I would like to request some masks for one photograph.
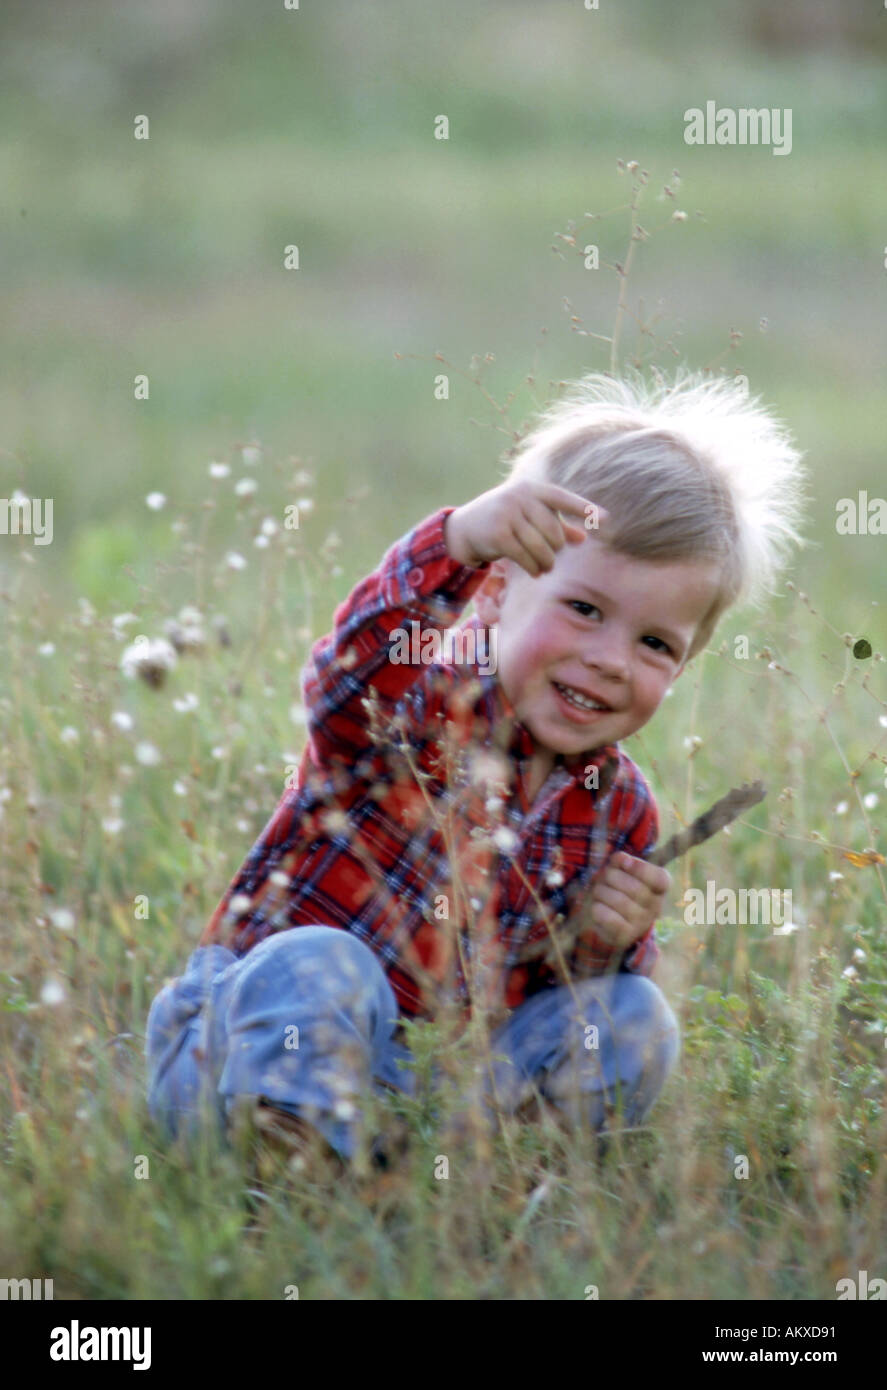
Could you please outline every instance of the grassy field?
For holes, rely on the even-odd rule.
[[[648,6],[595,16],[595,42],[577,38],[572,6],[459,8],[417,29],[402,5],[302,14],[299,35],[225,6],[163,21],[142,6],[11,7],[0,96],[7,269],[0,385],[0,491],[55,499],[54,544],[1,537],[0,1042],[3,1060],[0,1273],[54,1278],[56,1298],[280,1298],[295,1283],[301,1298],[548,1299],[711,1298],[834,1299],[837,1278],[887,1274],[887,949],[882,838],[887,752],[883,537],[836,534],[836,499],[883,491],[884,95],[864,46],[759,51],[749,34],[683,21],[670,31]],[[666,991],[682,1023],[684,1056],[645,1130],[617,1133],[606,1149],[548,1126],[505,1122],[490,1155],[454,1157],[448,1181],[433,1177],[441,1137],[427,1096],[402,1108],[412,1136],[409,1154],[369,1204],[358,1181],[276,1183],[258,1207],[232,1154],[165,1149],[147,1120],[141,1060],[146,1010],[164,980],[178,973],[226,884],[269,815],[304,741],[298,674],[336,604],[411,524],[496,482],[499,456],[557,380],[606,365],[606,347],[574,329],[611,332],[617,285],[611,269],[591,274],[557,234],[592,227],[605,261],[625,257],[630,183],[617,158],[650,169],[630,305],[643,317],[665,300],[650,360],[669,367],[668,335],[688,362],[742,373],[790,422],[811,468],[810,545],[765,613],[731,614],[648,727],[626,745],[651,780],[666,835],[736,783],[762,775],[767,801],[675,868],[673,912],[661,923]],[[682,110],[707,98],[795,108],[793,156],[684,146]],[[684,925],[681,895],[707,881],[792,889],[795,931]],[[200,610],[208,638],[157,691],[122,676],[120,654],[138,633],[154,636],[187,603]],[[432,1024],[414,1030],[420,1064],[443,1044]],[[428,133],[443,110],[454,128],[443,149]],[[301,530],[282,530],[284,506],[302,502]],[[132,140],[133,116],[151,114],[151,141]],[[288,242],[302,249],[298,277],[281,269]],[[434,400],[433,376],[450,372],[450,401]],[[134,400],[133,377],[150,375],[150,400]],[[681,178],[675,203],[660,194],[676,166]],[[875,650],[859,660],[847,643],[862,636]]]

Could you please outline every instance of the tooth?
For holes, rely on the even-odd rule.
[[[597,710],[604,708],[599,702],[592,700],[569,687],[562,686],[560,687],[570,701],[582,708]]]

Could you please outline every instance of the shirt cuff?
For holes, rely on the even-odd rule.
[[[427,600],[437,596],[446,610],[441,616],[445,618],[460,611],[482,583],[489,568],[488,561],[476,566],[462,564],[449,555],[444,536],[444,525],[447,518],[457,508],[448,506],[440,509],[414,527],[395,547],[395,564],[391,567],[393,592],[389,595],[392,607],[408,607],[417,600]]]

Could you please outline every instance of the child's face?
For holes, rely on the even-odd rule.
[[[498,626],[498,678],[516,714],[542,750],[571,755],[622,739],[644,727],[681,671],[696,632],[716,596],[720,570],[714,561],[650,562],[612,551],[590,533],[580,544],[568,544],[558,551],[553,569],[534,578],[512,563],[497,561],[474,598],[482,623]],[[605,710],[581,709],[564,697],[563,686],[607,705]]]

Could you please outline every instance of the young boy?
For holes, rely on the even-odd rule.
[[[650,974],[658,954],[653,930],[671,881],[667,872],[644,861],[660,831],[649,785],[619,742],[643,727],[731,604],[769,589],[795,531],[802,500],[800,457],[782,426],[732,382],[680,372],[672,386],[590,375],[554,404],[519,448],[506,481],[461,507],[442,507],[400,539],[336,611],[332,632],[315,643],[302,677],[309,732],[298,775],[226,892],[180,978],[165,987],[152,1004],[147,1037],[150,1108],[172,1133],[195,1125],[203,1103],[223,1126],[247,1097],[304,1134],[317,1132],[346,1161],[356,1152],[361,1124],[360,1097],[370,1085],[412,1089],[414,1076],[398,1025],[401,1017],[431,1018],[453,999],[468,1017],[482,1009],[491,1025],[490,1064],[474,1095],[487,1116],[516,1110],[534,1093],[597,1130],[617,1103],[627,1124],[644,1119],[679,1053],[678,1024]],[[452,627],[471,598],[478,615]]]

